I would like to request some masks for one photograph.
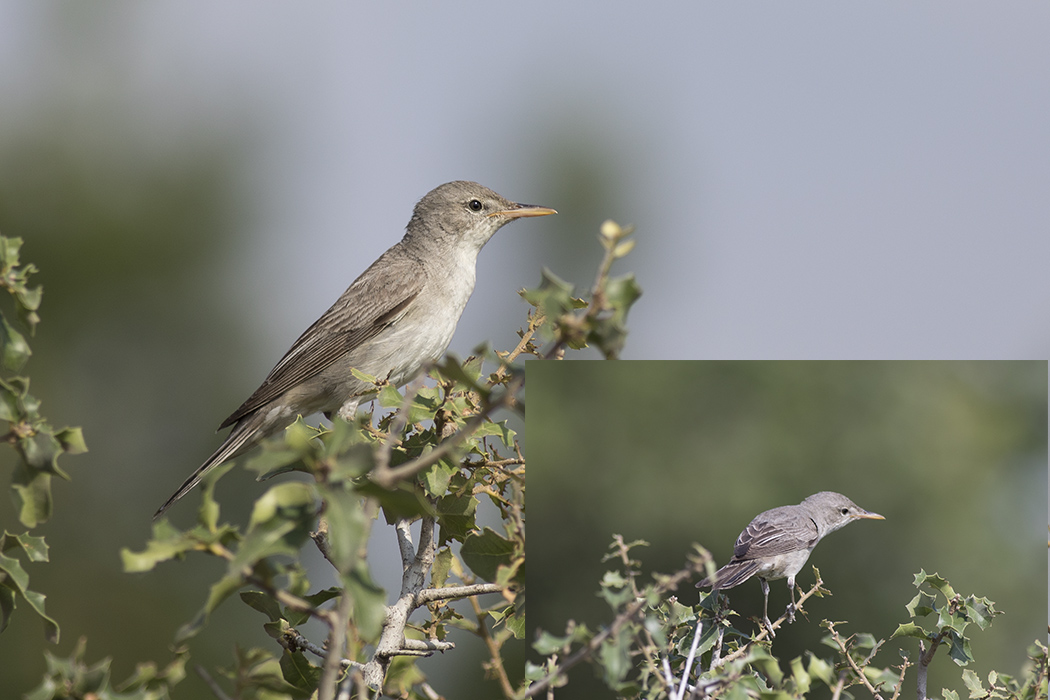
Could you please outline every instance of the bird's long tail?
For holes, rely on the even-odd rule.
[[[699,588],[711,587],[715,589],[725,589],[734,587],[746,581],[758,571],[758,564],[752,560],[746,560],[737,562],[731,562],[719,569],[713,578],[706,578],[695,586]]]
[[[256,414],[245,418],[235,426],[221,446],[199,467],[157,511],[153,517],[154,521],[198,484],[208,471],[238,454],[255,443],[265,435],[260,432]]]

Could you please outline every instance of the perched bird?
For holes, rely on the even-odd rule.
[[[714,590],[732,588],[755,576],[759,577],[764,598],[763,622],[773,637],[772,626],[768,617],[768,581],[786,578],[791,594],[791,603],[787,610],[790,622],[794,620],[795,602],[794,589],[796,576],[805,564],[815,546],[826,535],[858,519],[885,519],[881,515],[862,509],[845,496],[834,492],[819,492],[807,498],[797,505],[785,506],[768,510],[756,516],[738,537],[731,560],[711,577],[696,584],[698,588],[710,587]]]
[[[223,443],[156,512],[154,520],[192,489],[210,469],[240,454],[265,437],[288,426],[299,415],[337,412],[342,419],[351,420],[363,395],[372,386],[353,377],[352,368],[400,386],[410,381],[426,364],[439,359],[446,349],[475,284],[476,260],[481,248],[500,228],[514,219],[555,214],[555,209],[514,203],[475,182],[455,181],[441,185],[424,196],[415,207],[403,238],[366,269],[325,313],[300,336],[259,387],[219,428],[233,427]]]

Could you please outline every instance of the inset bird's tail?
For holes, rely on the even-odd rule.
[[[758,571],[758,564],[753,560],[746,560],[742,561],[731,562],[718,570],[713,578],[717,583],[713,582],[712,578],[707,578],[696,584],[697,588],[711,587],[715,589],[725,589],[734,587],[746,581]]]
[[[154,514],[153,521],[157,520],[161,515],[197,485],[208,471],[231,458],[263,437],[259,430],[255,416],[250,416],[235,426],[221,446],[204,462]]]

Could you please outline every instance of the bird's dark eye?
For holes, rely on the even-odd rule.
[[[472,211],[476,212],[481,211],[483,207],[482,203],[479,200],[476,199],[469,201],[468,206]]]
[[[849,512],[849,508],[844,508],[846,507],[842,508],[841,512],[843,515],[847,515]]]

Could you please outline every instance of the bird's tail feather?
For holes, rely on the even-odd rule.
[[[194,488],[211,469],[233,457],[261,437],[257,423],[253,416],[235,426],[221,446],[202,464],[156,512],[152,518],[155,522],[164,512]]]
[[[712,578],[706,578],[695,586],[699,588],[711,587],[715,589],[725,589],[734,587],[746,581],[758,571],[758,564],[752,560],[732,562],[720,568]]]

